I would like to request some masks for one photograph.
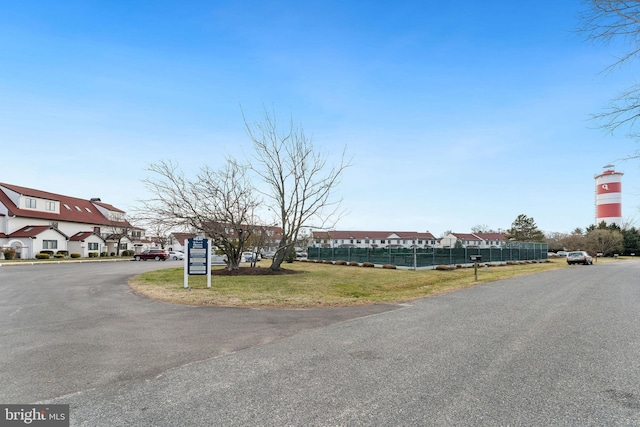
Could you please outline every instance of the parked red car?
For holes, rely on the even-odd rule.
[[[163,250],[158,249],[154,249],[150,250],[147,250],[133,256],[136,261],[152,259],[156,261],[160,260],[164,261],[169,258],[169,253]]]

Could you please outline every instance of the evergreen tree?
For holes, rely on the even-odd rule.
[[[538,229],[533,218],[530,218],[523,214],[520,214],[512,224],[511,228],[507,232],[505,238],[508,240],[514,240],[524,242],[544,242],[545,238],[544,233]]]

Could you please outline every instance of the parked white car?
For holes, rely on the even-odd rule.
[[[184,253],[183,253],[179,251],[170,251],[169,254],[169,259],[174,260],[184,260]]]
[[[574,264],[580,264],[589,265],[593,264],[593,258],[585,251],[573,251],[568,253],[567,258],[567,262],[569,265]]]
[[[251,252],[247,251],[249,252],[243,252],[242,255],[242,259],[245,262],[261,261],[261,257],[258,253]]]

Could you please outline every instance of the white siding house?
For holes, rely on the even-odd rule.
[[[82,199],[4,183],[0,183],[0,258],[6,248],[14,249],[20,258],[34,258],[41,250],[78,252],[83,255],[95,250],[97,243],[98,252],[104,252],[121,254],[123,249],[132,249],[132,240],[126,237],[134,227],[126,221],[124,211],[102,202],[98,199]]]
[[[343,247],[364,248],[376,248],[399,247],[411,248],[415,247],[420,248],[434,247],[438,244],[436,239],[430,232],[412,232],[366,231],[346,231],[337,230],[333,231],[312,231],[311,236],[311,247],[339,248]]]
[[[504,246],[504,233],[449,233],[442,237],[439,242],[439,248],[453,248],[457,246],[468,248],[477,248],[481,249],[494,248],[500,248]]]

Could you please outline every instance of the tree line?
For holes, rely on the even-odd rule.
[[[615,254],[623,254],[627,255],[640,254],[640,231],[634,227],[626,227],[622,228],[616,224],[608,224],[603,221],[596,225],[591,225],[584,229],[576,228],[572,233],[549,233],[545,235],[537,226],[533,218],[520,214],[514,221],[505,236],[505,240],[509,240],[537,242],[546,242],[550,251],[556,252],[562,250],[572,251],[577,250],[584,250],[589,252],[593,255],[611,256]]]

